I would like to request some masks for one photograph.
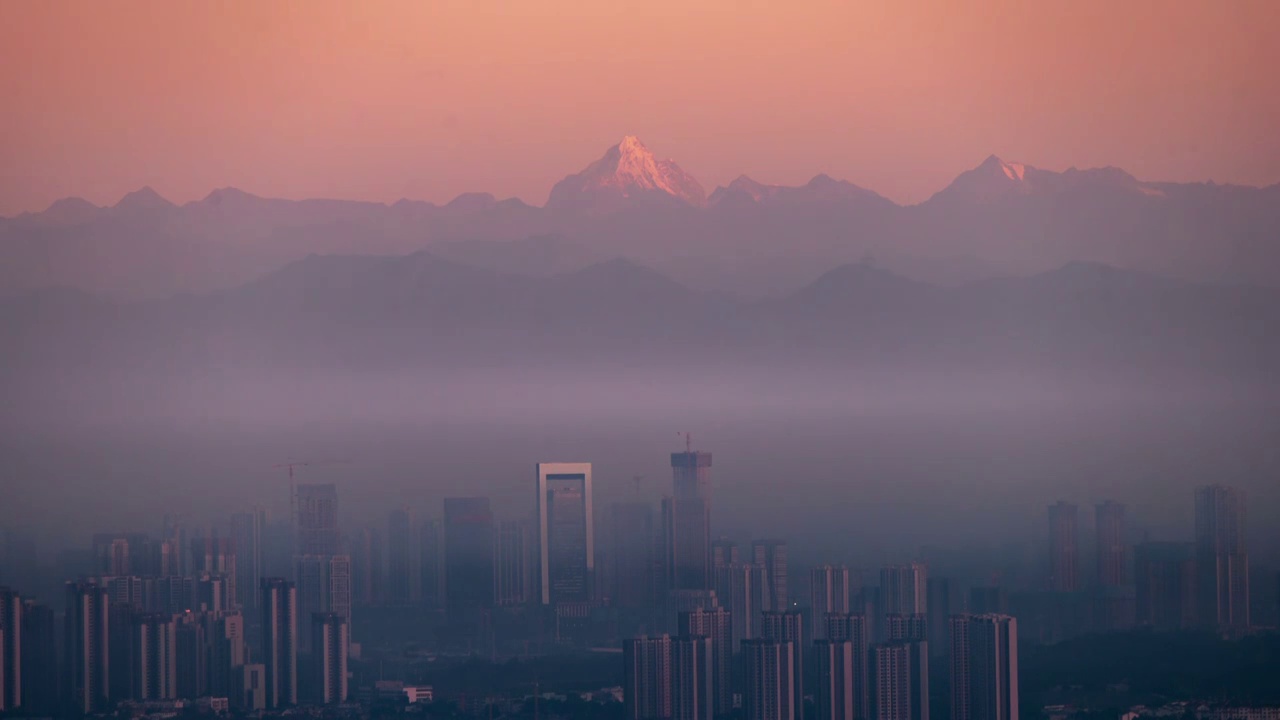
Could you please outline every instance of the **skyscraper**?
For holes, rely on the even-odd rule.
[[[389,600],[392,604],[403,605],[416,605],[422,602],[422,541],[420,535],[421,529],[413,513],[407,510],[395,510],[388,515],[388,570],[387,583]]]
[[[928,651],[926,642],[896,641],[873,646],[870,654],[873,689],[871,695],[872,716],[876,720],[929,720],[929,708]]]
[[[336,704],[345,702],[348,696],[347,664],[348,660],[349,628],[347,618],[336,613],[316,613],[311,620],[312,648],[310,660],[312,679],[312,701],[319,704]]]
[[[653,637],[642,636],[623,641],[624,685],[624,715],[627,720],[666,720],[672,717],[672,642],[668,635]]]
[[[1150,627],[1158,631],[1171,632],[1190,628],[1195,622],[1195,576],[1192,544],[1176,542],[1146,542],[1136,545],[1134,571],[1136,599],[1136,622],[1141,627]]]
[[[870,707],[869,649],[870,644],[866,615],[860,614],[829,614],[825,619],[827,642],[834,643],[847,643],[851,644],[852,660],[852,667],[850,671],[852,678],[852,700],[854,717],[862,719],[869,717]]]
[[[541,463],[536,466],[537,486],[536,506],[538,513],[538,558],[540,603],[547,605],[590,600],[595,555],[592,498],[591,465],[587,463]]]
[[[0,587],[0,630],[3,634],[0,644],[0,710],[14,710],[22,706],[22,689],[23,677],[22,656],[23,602],[18,593],[7,587]]]
[[[795,714],[796,702],[796,670],[791,663],[795,655],[790,642],[778,642],[762,639],[753,639],[743,643],[742,650],[745,660],[746,683],[744,699],[745,720],[799,720]]]
[[[826,616],[831,613],[847,614],[851,611],[850,598],[850,575],[848,567],[826,565],[813,568],[810,574],[811,616],[811,634],[814,639],[826,638]]]
[[[235,601],[243,607],[258,609],[260,581],[266,575],[265,568],[263,535],[266,524],[266,512],[259,507],[246,512],[235,513],[231,517],[231,537],[236,549],[236,584],[237,594]]]
[[[383,601],[383,556],[382,535],[377,529],[365,527],[359,530],[351,542],[350,554],[352,567],[352,604],[367,607],[379,604]]]
[[[710,531],[712,454],[690,450],[685,452],[671,454],[671,465],[673,473],[673,493],[663,504],[666,535],[670,587],[674,589],[709,589],[711,585],[711,536]]]
[[[671,640],[671,658],[672,720],[711,720],[715,715],[716,682],[717,674],[713,658],[712,639],[701,636],[682,636]]]
[[[1008,602],[1007,593],[1000,586],[980,586],[970,588],[967,607],[968,614],[1008,614]]]
[[[173,615],[147,614],[138,617],[134,626],[134,644],[136,651],[133,698],[143,700],[177,699],[177,645],[176,626]]]
[[[926,583],[927,593],[927,638],[931,655],[936,658],[945,656],[949,651],[949,641],[948,618],[960,610],[956,591],[950,579],[943,577],[928,577]]]
[[[927,566],[922,563],[911,563],[906,565],[887,566],[881,569],[880,578],[881,608],[884,615],[895,614],[906,615],[927,614]]]
[[[495,528],[489,500],[486,496],[465,498],[446,498],[443,502],[444,528],[444,557],[446,608],[452,619],[459,619],[481,609],[493,607],[495,578],[494,557]]]
[[[741,562],[739,545],[734,541],[727,538],[718,538],[712,542],[711,548],[712,558],[712,570],[727,565]]]
[[[237,552],[234,542],[231,538],[214,536],[196,537],[191,542],[191,570],[194,575],[221,576],[222,582],[223,598],[217,607],[208,608],[214,610],[235,607],[239,604],[236,582],[238,575]]]
[[[764,609],[775,611],[786,611],[790,609],[788,590],[788,576],[787,549],[785,541],[775,539],[753,540],[752,547],[752,562],[763,568],[765,582]]]
[[[814,642],[815,677],[817,682],[815,693],[815,704],[816,720],[862,720],[864,716],[858,714],[859,703],[855,693],[855,650],[853,642],[819,639]]]
[[[103,709],[107,704],[110,684],[109,667],[109,603],[106,589],[91,584],[68,583],[66,587],[65,646],[63,657],[65,668],[62,694],[72,708],[80,712],[89,713]]]
[[[732,662],[734,651],[732,631],[732,617],[728,610],[718,607],[713,609],[699,609],[679,613],[678,630],[681,637],[704,637],[709,640],[710,646],[713,681],[712,685],[714,696],[714,713],[717,717],[733,710]]]
[[[1018,720],[1019,711],[1017,645],[1017,622],[1011,616],[990,614],[976,616],[954,615],[950,618],[952,710],[952,720]]]
[[[280,578],[267,578],[262,581],[260,606],[263,614],[262,625],[262,647],[259,657],[265,667],[267,708],[278,708],[297,704],[297,592],[293,583]]]
[[[1050,553],[1049,560],[1050,590],[1057,592],[1074,592],[1079,589],[1078,572],[1078,513],[1076,505],[1061,501],[1048,508]]]
[[[735,649],[739,648],[742,642],[760,636],[761,613],[767,610],[765,599],[767,588],[764,567],[754,564],[734,564],[716,569],[715,595],[719,603],[732,614],[732,642]]]
[[[761,635],[763,639],[790,645],[792,656],[790,663],[794,673],[792,701],[794,705],[793,717],[799,720],[804,718],[804,699],[805,695],[804,682],[805,675],[804,664],[804,651],[805,645],[803,616],[798,612],[781,612],[772,611],[763,613]]]
[[[927,641],[929,632],[927,620],[927,615],[918,613],[912,614],[904,614],[894,613],[886,616],[886,625],[888,632],[888,640],[893,641]]]
[[[55,632],[55,614],[50,606],[26,600],[23,608],[21,634],[22,706],[28,714],[51,716],[58,713],[59,690],[58,686],[59,676]]]
[[[528,603],[531,598],[531,578],[529,569],[530,537],[529,529],[525,523],[518,521],[502,521],[499,526],[496,567],[496,591],[495,604],[502,606],[516,606]]]
[[[1125,506],[1112,501],[1107,501],[1096,506],[1095,522],[1098,583],[1102,588],[1117,588],[1123,585],[1126,579]]]
[[[614,503],[610,508],[610,600],[617,606],[635,610],[652,608],[660,603],[661,558],[658,537],[658,528],[651,505],[638,502]]]
[[[1236,630],[1246,629],[1250,625],[1249,606],[1249,574],[1246,535],[1246,509],[1244,492],[1234,487],[1215,485],[1197,488],[1195,495],[1195,565],[1197,576],[1197,606],[1202,626]]]
[[[334,484],[299,484],[296,488],[296,537],[294,554],[301,555],[331,556],[340,553],[338,521],[337,522],[338,504],[336,488]]]

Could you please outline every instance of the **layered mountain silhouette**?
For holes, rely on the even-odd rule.
[[[384,370],[446,367],[557,368],[564,370],[609,367],[768,367],[780,372],[847,374],[870,368],[924,370],[942,373],[1005,371],[1097,377],[1216,379],[1236,383],[1269,382],[1280,356],[1280,339],[1268,330],[1280,311],[1280,291],[1266,288],[1191,283],[1089,263],[1075,263],[1033,277],[992,279],[949,288],[911,280],[863,262],[836,267],[790,295],[767,300],[741,300],[685,286],[652,269],[624,259],[605,260],[577,270],[538,277],[494,271],[420,252],[405,256],[310,256],[238,288],[207,295],[115,304],[77,291],[41,291],[0,300],[0,341],[10,350],[0,381],[26,387],[30,378],[111,377],[115,373],[170,375],[262,369]]]
[[[390,204],[321,199],[296,201],[264,198],[233,188],[217,189],[204,198],[178,207],[145,187],[105,209],[73,197],[57,201],[45,211],[0,220],[0,294],[63,286],[123,300],[232,289],[311,254],[403,255],[422,250],[484,268],[537,277],[577,269],[610,257],[623,257],[658,270],[688,286],[743,297],[775,297],[795,292],[835,266],[867,260],[911,279],[953,286],[984,278],[1042,273],[1072,262],[1098,263],[1193,281],[1280,285],[1280,185],[1258,188],[1198,183],[1180,184],[1142,181],[1117,168],[1052,171],[990,157],[921,204],[904,207],[853,183],[820,174],[800,187],[769,185],[744,176],[709,193],[673,161],[660,159],[637,138],[628,136],[584,169],[555,184],[544,208],[482,192],[465,193],[445,205],[406,200]]]

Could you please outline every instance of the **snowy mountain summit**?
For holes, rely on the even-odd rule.
[[[659,160],[636,136],[626,136],[616,145],[609,148],[602,157],[578,173],[567,177],[553,187],[546,208],[606,212],[631,207],[686,205],[700,207],[706,204],[705,192],[699,182],[670,160]]]

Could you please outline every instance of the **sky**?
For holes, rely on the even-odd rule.
[[[201,198],[217,187],[234,186],[263,196],[446,201],[464,191],[487,191],[541,205],[555,181],[594,160],[625,134],[637,135],[660,156],[673,158],[710,189],[743,173],[769,183],[801,184],[820,171],[870,188],[900,202],[920,202],[990,154],[1050,169],[1115,165],[1144,179],[1269,185],[1280,180],[1280,42],[1280,3],[1269,1],[902,2],[714,0],[583,1],[227,2],[0,0],[0,216],[42,209],[60,197],[77,196],[105,205],[146,184],[177,203]]]

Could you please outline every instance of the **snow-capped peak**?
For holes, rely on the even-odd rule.
[[[606,151],[603,157],[591,164],[581,172],[564,179],[553,188],[547,203],[548,207],[602,210],[608,210],[634,203],[674,201],[701,207],[706,202],[705,193],[699,183],[670,160],[659,160],[637,137],[629,135]]]

